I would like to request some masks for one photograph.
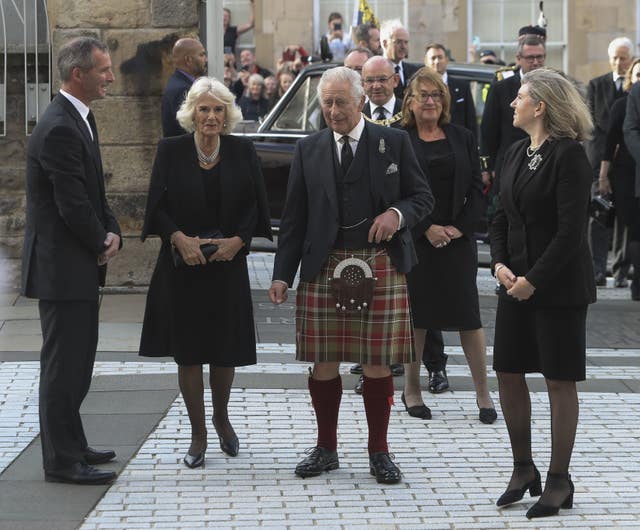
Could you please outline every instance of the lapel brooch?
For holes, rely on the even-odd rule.
[[[380,154],[384,154],[386,151],[386,147],[384,138],[380,138],[379,143],[378,150]]]

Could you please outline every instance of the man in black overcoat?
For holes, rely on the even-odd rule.
[[[418,69],[417,65],[407,62],[409,49],[409,34],[407,30],[398,19],[384,21],[381,25],[380,35],[383,51],[383,55],[393,63],[395,72],[398,76],[398,83],[394,90],[395,95],[399,100],[403,100],[404,91],[412,76]]]
[[[180,38],[174,45],[172,52],[172,59],[175,69],[168,81],[163,92],[161,104],[161,117],[163,133],[163,137],[178,136],[187,132],[180,126],[176,118],[176,114],[183,102],[186,95],[195,79],[206,74],[207,70],[207,53],[199,40],[192,38]]]
[[[107,262],[117,254],[121,245],[120,228],[106,200],[103,171],[95,120],[89,106],[93,100],[104,98],[108,87],[114,80],[108,48],[101,42],[91,37],[82,37],[66,43],[58,52],[58,71],[63,86],[38,122],[30,139],[27,152],[27,204],[22,273],[22,294],[38,300],[43,339],[39,395],[40,429],[45,480],[83,484],[102,484],[115,479],[115,472],[97,470],[93,465],[107,462],[115,457],[113,450],[97,451],[88,446],[80,415],[80,407],[89,389],[98,339],[99,286],[104,285]]]

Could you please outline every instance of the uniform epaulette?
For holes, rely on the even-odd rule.
[[[495,76],[496,80],[500,81],[514,76],[518,68],[517,66],[511,66],[505,67],[499,69],[495,71]]]

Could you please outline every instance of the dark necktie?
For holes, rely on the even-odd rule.
[[[375,111],[377,114],[376,120],[380,121],[386,119],[386,116],[384,111],[384,107],[380,106],[378,107],[377,107]]]
[[[353,153],[349,141],[349,136],[344,135],[342,139],[343,144],[341,150],[341,166],[344,174],[346,174],[353,160]]]
[[[90,126],[92,132],[94,144],[98,145],[98,136],[96,123],[95,118],[91,110],[88,114],[87,116],[87,120]]]
[[[622,91],[623,79],[622,77],[618,77],[615,82],[616,90],[616,95],[621,95],[623,90]]]

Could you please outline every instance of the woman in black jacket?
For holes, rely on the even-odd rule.
[[[578,420],[578,402],[576,382],[585,379],[587,305],[595,301],[595,287],[591,257],[586,239],[587,213],[590,196],[591,168],[580,142],[589,136],[592,124],[588,108],[572,84],[556,71],[538,68],[524,75],[516,98],[511,105],[514,109],[514,125],[524,130],[529,136],[513,144],[506,153],[499,189],[500,204],[490,229],[493,272],[501,284],[496,319],[494,350],[494,367],[498,376],[501,405],[509,433],[515,466],[507,490],[496,503],[499,507],[519,501],[528,489],[532,496],[541,494],[540,475],[533,462],[531,451],[531,406],[525,373],[541,372],[545,378],[551,409],[551,461],[542,498],[526,512],[528,518],[557,515],[559,508],[572,508],[574,488],[568,472]]]
[[[223,451],[231,456],[238,455],[239,441],[229,420],[227,407],[236,366],[256,364],[256,346],[251,296],[246,257],[253,236],[271,237],[270,222],[262,172],[252,141],[228,134],[242,117],[234,102],[234,96],[222,83],[212,78],[202,77],[195,81],[177,115],[180,126],[193,133],[160,140],[152,173],[142,237],[154,234],[161,236],[162,244],[149,288],[139,354],[146,356],[173,356],[178,366],[179,385],[188,412],[192,430],[191,445],[184,459],[185,465],[192,468],[204,465],[207,438],[202,365],[210,364],[210,384],[213,402],[213,423]]]

